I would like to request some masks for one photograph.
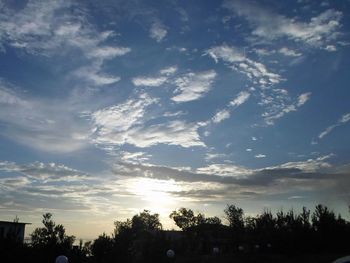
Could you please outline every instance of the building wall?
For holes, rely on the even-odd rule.
[[[0,238],[5,238],[9,236],[9,235],[13,235],[22,242],[23,242],[24,239],[25,225],[24,223],[5,222],[0,222]]]

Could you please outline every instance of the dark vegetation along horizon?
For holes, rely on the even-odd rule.
[[[114,221],[114,234],[108,235],[104,233],[94,240],[83,243],[81,240],[78,246],[73,245],[76,237],[67,234],[63,225],[57,224],[53,221],[52,214],[48,213],[44,214],[42,219],[43,227],[36,228],[31,235],[31,243],[25,245],[10,234],[0,240],[0,248],[1,262],[31,262],[42,263],[55,262],[55,258],[60,255],[66,255],[71,263],[154,262],[299,262],[331,262],[338,257],[350,254],[350,222],[335,213],[327,207],[321,204],[316,206],[313,212],[303,206],[301,213],[295,213],[292,209],[287,212],[280,211],[274,214],[267,210],[253,217],[244,215],[243,209],[233,205],[227,205],[224,211],[227,224],[223,224],[219,217],[207,217],[201,213],[195,214],[191,209],[181,208],[172,212],[169,216],[182,231],[163,231],[159,216],[146,210],[124,221]],[[170,249],[175,252],[175,257],[168,258],[166,252]]]

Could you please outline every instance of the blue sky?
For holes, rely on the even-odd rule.
[[[127,218],[145,208],[160,214],[165,227],[173,227],[168,216],[175,208],[188,207],[205,214],[222,216],[225,204],[234,203],[244,208],[248,214],[256,214],[267,208],[273,211],[325,203],[345,215],[349,204],[350,132],[349,82],[350,78],[349,1],[241,1],[235,0],[213,1],[106,1],[2,1],[0,5],[0,213],[2,220],[12,220],[17,214],[21,220],[34,223],[28,231],[39,225],[41,213],[52,212],[57,220],[65,225],[69,232],[81,237],[95,237],[99,233],[112,231],[113,221]]]

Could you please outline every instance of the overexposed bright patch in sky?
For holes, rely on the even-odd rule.
[[[154,212],[162,213],[163,214],[169,213],[176,203],[176,199],[173,194],[182,190],[181,186],[173,180],[160,180],[148,178],[139,178],[130,180],[128,190],[129,191],[143,200],[147,202],[147,208]]]

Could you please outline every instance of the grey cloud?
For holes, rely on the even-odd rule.
[[[157,179],[166,180],[173,179],[180,182],[208,182],[217,183],[225,185],[254,186],[267,186],[285,179],[298,179],[303,180],[320,179],[332,179],[343,176],[339,174],[335,176],[333,172],[327,170],[330,166],[325,159],[317,159],[313,160],[308,160],[304,162],[287,163],[279,166],[262,168],[263,169],[251,169],[224,164],[220,165],[211,165],[210,167],[197,169],[197,171],[192,171],[180,170],[173,168],[162,166],[149,165],[121,162],[114,166],[113,171],[118,175],[133,177],[147,177]]]
[[[87,174],[60,164],[36,162],[27,164],[18,164],[13,162],[3,161],[0,164],[0,171],[8,173],[16,173],[21,174],[29,178],[41,180],[47,182],[62,181],[71,182],[92,179],[92,177]]]

